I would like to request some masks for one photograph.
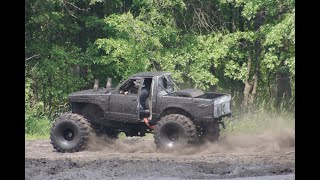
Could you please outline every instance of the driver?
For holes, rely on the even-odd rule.
[[[139,80],[135,80],[133,83],[132,81],[130,85],[128,85],[130,86],[126,88],[119,91],[121,92],[118,93],[128,95],[129,93],[132,94],[137,94],[138,92],[139,87],[140,83]]]
[[[142,110],[146,110],[147,109],[146,106],[146,102],[149,96],[149,92],[148,87],[150,87],[149,83],[147,81],[146,84],[143,85],[141,91],[140,96],[140,100],[141,108]]]
[[[132,94],[137,94],[138,93],[139,85],[140,87],[140,82],[141,81],[137,80],[133,82],[134,84],[134,86],[133,87],[129,89],[129,93]]]

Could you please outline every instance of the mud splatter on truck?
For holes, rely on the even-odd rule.
[[[92,134],[101,135],[106,135],[110,138],[117,138],[119,133],[124,132],[128,137],[137,136],[145,136],[146,133],[153,133],[155,142],[158,148],[167,149],[173,149],[195,143],[203,142],[207,140],[211,142],[215,141],[219,136],[219,125],[224,126],[223,121],[223,117],[231,115],[231,96],[228,94],[210,92],[206,93],[198,89],[188,89],[180,90],[173,81],[169,72],[142,72],[132,76],[114,88],[110,88],[110,84],[105,88],[97,88],[76,92],[69,95],[69,100],[71,104],[71,112],[61,114],[53,125],[50,136],[51,143],[56,150],[60,152],[74,152],[86,149],[89,141]]]

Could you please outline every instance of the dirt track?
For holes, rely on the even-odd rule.
[[[260,179],[274,177],[278,179],[294,179],[295,165],[295,160],[294,139],[280,141],[277,143],[265,144],[265,146],[258,146],[250,147],[252,144],[243,144],[237,146],[237,148],[228,148],[228,143],[224,142],[225,146],[208,144],[201,147],[185,149],[183,151],[171,153],[158,152],[155,147],[152,139],[138,138],[128,138],[124,140],[119,140],[112,145],[103,144],[103,141],[97,141],[91,145],[94,147],[87,151],[75,153],[58,153],[54,151],[48,140],[26,141],[25,158],[25,173],[26,179],[116,179],[218,179],[259,176]],[[270,146],[274,148],[269,149],[265,148]]]

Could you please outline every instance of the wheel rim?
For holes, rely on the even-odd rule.
[[[55,142],[61,149],[68,150],[78,146],[78,145],[81,140],[79,128],[77,125],[70,121],[64,121],[66,122],[59,123],[55,129],[54,131],[55,137],[54,135]]]
[[[172,148],[177,146],[181,144],[185,141],[185,133],[184,129],[180,125],[175,122],[169,122],[162,126],[161,130],[160,128],[161,140],[165,146],[165,147]]]
[[[72,129],[68,128],[63,132],[63,138],[67,141],[72,141],[74,138],[74,131]]]
[[[168,132],[167,136],[169,141],[174,142],[179,140],[179,133],[177,132]]]

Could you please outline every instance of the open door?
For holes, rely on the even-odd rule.
[[[153,106],[152,107],[153,101],[152,103],[153,97],[153,90],[154,78],[149,77],[145,77],[147,78],[144,78],[143,85],[141,88],[139,92],[139,99],[140,103],[139,112],[139,119],[142,120],[145,118],[152,118],[152,114]]]
[[[111,95],[109,103],[109,116],[112,121],[117,121],[129,123],[138,123],[139,121],[139,106],[140,108],[139,95],[141,90],[141,86],[143,83],[143,78],[132,78],[124,82],[120,87],[115,89],[115,91]]]

